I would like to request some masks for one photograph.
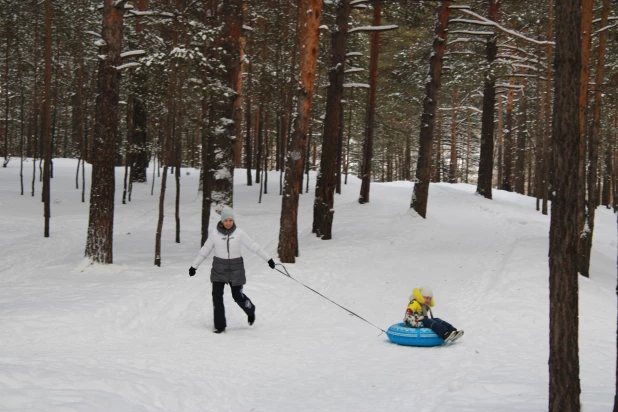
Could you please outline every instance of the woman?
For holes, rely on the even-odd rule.
[[[221,333],[225,331],[226,325],[225,310],[223,297],[224,287],[226,283],[230,285],[233,298],[248,316],[248,322],[251,326],[255,320],[255,306],[252,302],[243,292],[243,286],[246,282],[245,268],[241,254],[241,244],[267,261],[271,269],[275,269],[275,263],[266,252],[243,231],[235,226],[233,209],[226,208],[221,211],[221,220],[217,225],[215,230],[211,230],[207,239],[189,270],[189,275],[194,276],[198,267],[214,249],[213,265],[211,271],[212,293],[214,312],[214,333]]]

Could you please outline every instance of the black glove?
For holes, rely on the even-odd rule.
[[[275,261],[274,263],[273,259],[271,259],[268,262],[268,264],[272,270],[273,269],[275,268]]]
[[[196,273],[196,269],[192,267],[190,267],[189,271],[189,275],[192,276],[194,276]]]

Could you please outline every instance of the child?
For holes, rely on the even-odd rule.
[[[438,318],[434,318],[431,309],[434,305],[433,295],[431,289],[425,285],[419,288],[414,288],[404,318],[404,325],[408,327],[419,328],[423,327],[432,329],[438,336],[443,338],[445,342],[452,342],[460,338],[464,334],[464,330],[458,330],[449,323]],[[431,317],[426,316],[429,314]]]

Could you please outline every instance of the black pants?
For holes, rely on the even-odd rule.
[[[223,295],[226,283],[222,282],[212,282],[212,295],[214,311],[214,323],[215,329],[225,329],[226,327],[225,309]],[[243,285],[233,286],[230,284],[233,299],[243,310],[248,316],[255,314],[255,307],[249,298],[242,292],[243,288]]]
[[[422,322],[424,327],[429,328],[435,332],[440,338],[444,338],[445,333],[458,330],[454,326],[447,322],[439,318],[431,318],[425,317]]]

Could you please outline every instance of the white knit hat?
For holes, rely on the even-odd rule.
[[[222,222],[227,219],[230,219],[235,220],[234,215],[233,209],[225,207],[221,212],[221,222]]]
[[[423,297],[433,297],[433,294],[431,288],[427,286],[424,286],[420,287],[420,292]]]

